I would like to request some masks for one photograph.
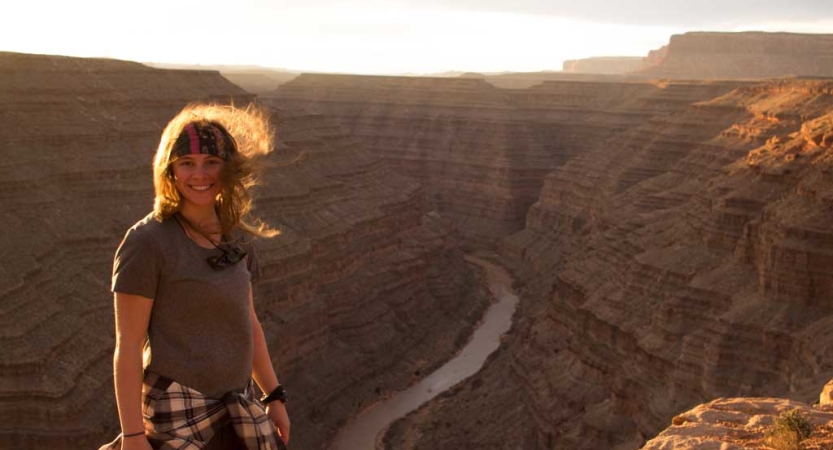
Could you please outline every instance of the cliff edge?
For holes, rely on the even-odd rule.
[[[736,450],[766,448],[769,432],[780,415],[797,410],[810,427],[810,434],[802,443],[806,450],[833,448],[833,404],[830,397],[833,384],[833,379],[823,389],[820,403],[815,405],[778,398],[720,398],[698,406],[673,418],[671,426],[647,443],[641,450],[703,450],[719,448],[723,450]]]

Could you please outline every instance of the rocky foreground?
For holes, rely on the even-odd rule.
[[[720,398],[673,417],[671,426],[645,444],[642,450],[707,450],[711,449],[730,450],[769,450],[773,448],[767,436],[778,416],[796,410],[805,418],[812,428],[810,436],[802,442],[805,450],[824,450],[833,447],[833,407],[816,407],[800,402],[774,398]]]
[[[808,423],[810,434],[801,442],[806,450],[823,450],[833,447],[833,382],[829,382],[823,389],[818,403],[811,405],[804,403],[782,399],[766,398],[723,398],[717,399],[674,417],[671,426],[655,438],[646,443],[642,450],[705,450],[718,448],[722,450],[767,449],[772,448],[772,432],[774,423],[780,415],[797,411]]]

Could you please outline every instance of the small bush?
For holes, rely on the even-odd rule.
[[[767,433],[767,437],[768,445],[777,450],[803,450],[804,446],[801,442],[809,437],[812,432],[812,426],[808,420],[804,417],[798,409],[780,414],[774,421]]]

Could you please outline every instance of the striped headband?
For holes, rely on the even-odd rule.
[[[177,139],[172,150],[172,154],[179,156],[183,156],[191,154],[207,154],[219,157],[224,160],[228,160],[232,151],[234,151],[235,145],[232,139],[225,130],[214,124],[207,122],[192,122],[187,125]]]

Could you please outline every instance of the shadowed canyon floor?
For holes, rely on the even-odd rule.
[[[372,450],[376,448],[378,440],[384,435],[384,431],[391,423],[480,370],[486,359],[499,347],[503,334],[511,327],[512,317],[519,298],[512,293],[512,278],[503,268],[489,261],[473,255],[467,255],[466,260],[482,268],[490,291],[497,300],[486,312],[472,335],[471,339],[457,355],[435,371],[407,389],[379,402],[369,407],[342,429],[328,447],[329,450]]]
[[[496,249],[522,286],[516,324],[482,371],[392,426],[383,441],[389,449],[638,449],[672,423],[672,418],[718,397],[775,396],[808,403],[833,375],[833,208],[833,82],[824,80],[609,82],[548,81],[527,89],[503,90],[481,80],[302,75],[259,101],[274,108],[280,141],[257,195],[260,215],[285,229],[283,236],[261,244],[266,279],[257,287],[258,306],[282,380],[293,387],[293,445],[318,449],[349,418],[392,391],[402,389],[450,358],[466,339],[490,299],[478,275],[467,268],[461,249]],[[162,126],[185,102],[199,98],[248,100],[250,96],[213,72],[165,71],[122,62],[0,54],[0,97],[8,107],[0,114],[9,127],[2,137],[2,211],[6,225],[0,246],[16,263],[0,268],[0,442],[16,448],[93,446],[106,441],[116,426],[111,377],[112,315],[108,285],[111,255],[126,228],[150,209],[150,157]],[[280,166],[300,154],[300,163]]]

